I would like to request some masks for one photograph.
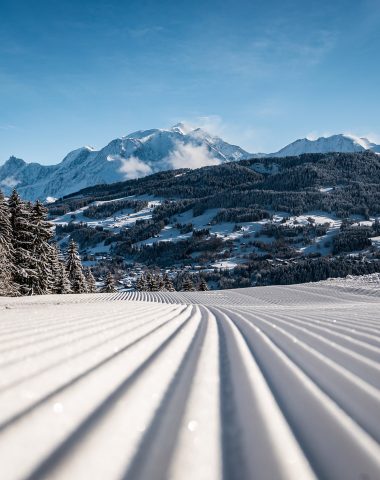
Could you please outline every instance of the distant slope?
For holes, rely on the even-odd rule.
[[[351,480],[380,478],[380,424],[379,285],[359,278],[349,281],[200,293],[148,293],[51,296],[16,299],[0,299],[1,356],[2,371],[0,397],[0,449],[2,479],[29,478],[135,480],[158,479],[189,480],[250,479],[340,479]]]
[[[49,210],[56,227],[56,238],[64,249],[69,237],[79,243],[84,258],[91,262],[122,259],[126,265],[142,265],[151,268],[193,268],[195,273],[206,269],[210,274],[209,279],[213,288],[230,288],[250,285],[317,280],[354,273],[370,273],[380,268],[379,244],[380,224],[374,220],[380,216],[380,156],[368,151],[360,153],[305,154],[293,157],[244,160],[196,169],[171,170],[128,181],[90,187],[70,195],[50,205]],[[235,270],[227,279],[213,274],[215,268]]]
[[[215,196],[223,192],[227,195],[240,192],[244,190],[257,190],[301,192],[307,189],[317,189],[327,186],[331,187],[336,186],[380,184],[380,157],[369,150],[368,152],[356,153],[307,154],[279,159],[275,157],[267,157],[258,159],[244,160],[195,169],[185,169],[166,171],[161,172],[141,178],[110,184],[97,185],[73,193],[56,202],[56,206],[67,203],[74,202],[76,197],[79,202],[114,199],[129,195],[140,195],[144,194],[178,198],[193,198],[197,199],[207,196]]]

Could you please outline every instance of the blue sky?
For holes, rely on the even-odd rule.
[[[0,0],[0,163],[13,154],[29,161],[56,163],[69,151],[83,145],[103,146],[112,139],[139,129],[167,127],[183,120],[203,126],[250,151],[274,151],[299,137],[346,132],[367,135],[380,143],[380,0],[224,0],[182,1],[156,0],[92,1],[54,0]]]

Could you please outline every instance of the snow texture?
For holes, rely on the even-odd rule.
[[[2,479],[176,479],[181,480],[244,479],[380,479],[380,363],[380,288],[379,276],[290,286],[278,286],[225,291],[177,293],[149,292],[54,296],[0,300],[1,357],[0,398],[0,450]]]

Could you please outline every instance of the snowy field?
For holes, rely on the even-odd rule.
[[[89,479],[194,480],[297,479],[375,480],[380,478],[380,283],[377,276],[360,279],[338,280],[305,285],[265,287],[228,291],[181,293],[129,293],[56,296],[0,300],[0,460],[0,479]]]

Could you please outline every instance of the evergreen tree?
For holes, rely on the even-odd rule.
[[[157,286],[157,290],[160,291],[164,291],[166,290],[165,283],[163,279],[162,275],[157,275],[156,278]]]
[[[14,250],[12,242],[12,229],[10,219],[10,213],[8,205],[1,191],[0,192],[0,296],[3,295],[12,296],[18,293],[17,285],[14,283],[13,279],[15,271],[14,264]]]
[[[90,268],[86,268],[85,271],[85,275],[87,283],[88,291],[88,293],[96,293],[97,289],[96,286],[96,282],[94,277]]]
[[[72,293],[71,286],[65,266],[64,258],[60,250],[57,245],[52,245],[53,253],[51,265],[51,269],[54,275],[53,292],[57,294],[67,294]]]
[[[199,285],[198,290],[201,291],[207,291],[209,290],[207,282],[203,279],[202,279]]]
[[[167,273],[165,273],[163,277],[164,286],[165,290],[170,292],[174,292],[175,290],[173,283],[169,277]]]
[[[0,192],[0,243],[3,248],[3,253],[10,257],[13,253],[12,238],[12,228],[10,218],[10,211],[7,203],[1,191]]]
[[[58,247],[56,244],[52,244],[51,247],[51,256],[49,260],[49,267],[51,272],[52,278],[51,293],[60,293],[58,287],[59,279],[61,271],[61,263],[59,259],[59,252]]]
[[[0,296],[17,296],[18,292],[17,286],[13,283],[12,266],[9,260],[9,256],[6,253],[4,247],[0,242]]]
[[[148,282],[148,290],[152,292],[155,292],[159,290],[159,281],[156,275],[150,275]]]
[[[32,295],[37,292],[34,290],[38,282],[38,272],[37,265],[39,259],[33,256],[34,234],[31,224],[31,206],[21,200],[16,190],[14,190],[9,199],[9,205],[14,251],[14,264],[15,268],[14,277],[16,283],[18,284],[21,295]]]
[[[47,210],[38,200],[32,208],[31,215],[31,229],[33,233],[33,241],[32,254],[34,259],[37,259],[36,269],[37,275],[33,280],[33,292],[37,294],[48,294],[54,292],[54,285],[57,273],[53,270],[57,267],[57,263],[58,258],[56,250],[49,243],[53,236],[52,228],[52,224],[47,221]]]
[[[194,291],[195,289],[194,284],[190,276],[187,276],[183,282],[182,285],[182,290],[185,291]]]
[[[115,287],[115,282],[113,277],[111,273],[109,272],[108,271],[104,285],[101,291],[103,293],[113,293],[117,292],[116,288]]]
[[[148,271],[146,275],[145,276],[146,283],[147,287],[146,291],[152,291],[153,281],[154,283],[152,274]]]
[[[148,284],[146,278],[146,277],[143,273],[137,280],[135,289],[138,291],[147,291],[148,289]]]
[[[66,269],[65,264],[60,261],[59,264],[59,271],[55,287],[55,293],[62,294],[68,294],[73,293],[73,292],[69,278]]]
[[[66,259],[66,269],[73,293],[87,293],[87,283],[83,273],[83,269],[78,251],[77,244],[71,239],[67,252]]]

